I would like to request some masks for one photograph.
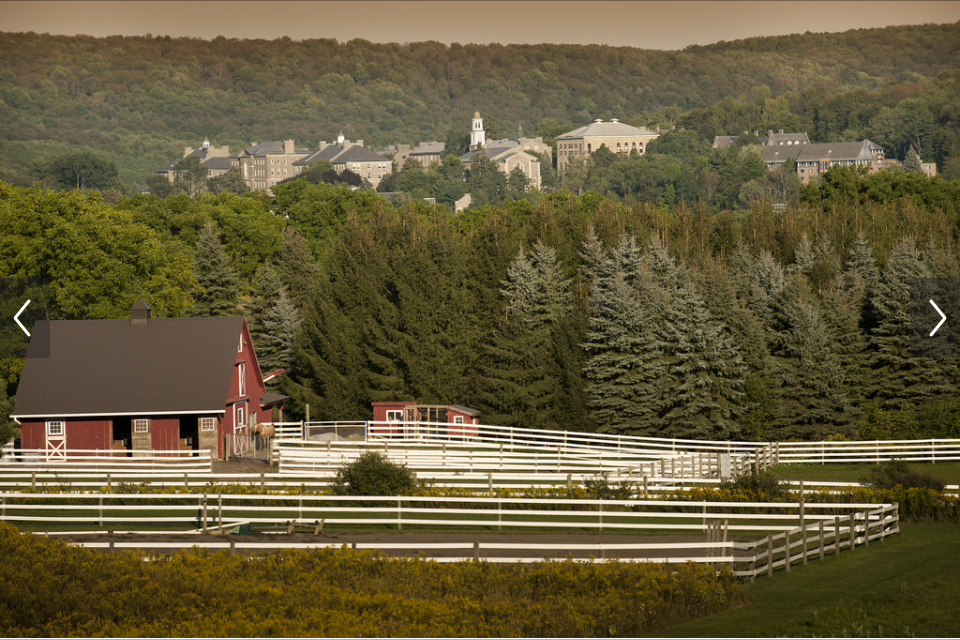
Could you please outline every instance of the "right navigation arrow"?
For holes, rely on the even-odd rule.
[[[940,321],[929,334],[931,338],[943,324],[947,318],[933,300],[929,300],[930,303],[938,313],[941,317]]]

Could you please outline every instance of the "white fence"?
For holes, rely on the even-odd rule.
[[[180,533],[195,534],[227,530],[240,525],[279,526],[276,533],[293,533],[299,525],[319,536],[325,527],[381,525],[402,532],[416,527],[465,531],[494,531],[579,532],[585,536],[582,542],[553,544],[537,541],[476,541],[470,547],[461,542],[379,542],[353,546],[395,551],[406,550],[448,561],[471,558],[514,562],[587,553],[600,559],[666,562],[704,562],[730,565],[738,575],[753,577],[801,562],[886,537],[899,532],[898,506],[889,504],[811,503],[731,503],[725,502],[568,500],[559,505],[555,501],[534,499],[476,498],[309,496],[263,496],[198,494],[174,496],[135,494],[87,496],[77,494],[0,494],[0,520],[35,527],[87,526],[86,530],[59,532],[63,535],[118,533],[117,527],[124,527],[124,533],[161,533],[142,529],[146,526],[181,527]],[[699,534],[699,538],[663,541],[602,542],[591,533],[646,533]],[[151,548],[182,548],[195,542],[167,541],[102,542],[99,546]],[[286,548],[322,545],[309,543],[232,542],[218,548],[251,549]],[[732,534],[739,532],[753,540],[732,541]]]
[[[212,463],[211,450],[145,450],[141,451],[115,450],[71,449],[66,455],[61,451],[54,451],[43,449],[15,449],[11,447],[5,447],[0,458],[0,472],[10,469],[49,471],[100,471],[107,472],[128,470],[189,471],[210,472]]]
[[[723,470],[724,455],[727,459],[726,477],[734,477],[746,471],[748,463],[744,455],[728,456],[718,453],[660,454],[636,453],[630,450],[610,451],[577,448],[483,443],[365,442],[319,442],[287,440],[277,443],[274,449],[282,473],[333,472],[344,464],[353,462],[366,452],[377,451],[392,461],[403,464],[417,473],[419,477],[438,480],[446,476],[498,472],[544,474],[540,482],[560,482],[565,474],[578,477],[606,475],[612,481],[633,481],[648,477],[718,478]]]

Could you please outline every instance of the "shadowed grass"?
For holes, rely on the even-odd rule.
[[[660,630],[658,634],[666,636],[711,637],[835,636],[840,637],[960,637],[960,619],[957,608],[960,598],[960,525],[905,524],[901,528],[901,534],[836,558],[828,557],[824,563],[814,562],[807,566],[795,566],[791,573],[778,572],[771,578],[759,578],[746,590],[746,606],[710,617]]]

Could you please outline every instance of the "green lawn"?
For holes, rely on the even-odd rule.
[[[869,475],[876,465],[872,464],[831,464],[821,465],[813,464],[791,465],[782,464],[771,468],[771,472],[781,480],[837,481],[849,481],[856,482]],[[917,463],[910,464],[911,469],[934,477],[948,484],[960,484],[960,463],[953,462],[939,464]]]
[[[807,567],[795,566],[790,574],[780,571],[771,578],[758,578],[747,590],[745,607],[657,631],[657,635],[696,637],[810,637],[814,636],[857,637],[960,637],[960,525],[903,524],[899,535],[836,558],[829,556],[825,562],[812,562]]]

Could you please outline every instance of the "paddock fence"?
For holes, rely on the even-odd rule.
[[[112,450],[72,449],[65,455],[63,451],[55,451],[44,449],[15,449],[11,447],[3,447],[0,459],[0,473],[14,469],[21,471],[27,470],[69,472],[92,471],[108,472],[129,470],[144,471],[169,471],[210,472],[212,468],[211,450]]]

